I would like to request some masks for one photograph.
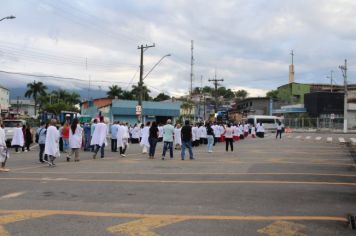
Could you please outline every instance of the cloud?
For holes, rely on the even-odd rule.
[[[356,1],[348,0],[307,0],[293,1],[271,0],[249,1],[236,0],[208,1],[196,0],[192,1],[184,0],[169,1],[155,0],[149,2],[124,0],[120,1],[109,0],[101,1],[95,0],[81,1],[60,0],[56,1],[44,0],[19,1],[3,0],[0,12],[0,16],[16,15],[16,19],[1,22],[0,55],[1,69],[6,70],[57,75],[82,79],[88,81],[90,76],[93,86],[105,88],[115,83],[125,87],[138,81],[138,75],[134,76],[139,65],[140,55],[137,45],[156,43],[156,47],[145,50],[144,63],[146,72],[164,55],[171,53],[171,57],[164,60],[150,75],[145,82],[150,86],[155,93],[162,91],[173,94],[186,94],[190,86],[190,40],[194,40],[194,86],[201,86],[201,77],[203,86],[209,85],[208,79],[214,77],[216,68],[218,78],[224,78],[222,85],[231,88],[244,88],[253,96],[262,96],[265,92],[288,82],[288,66],[290,62],[290,50],[295,49],[296,81],[310,83],[328,82],[324,78],[334,69],[337,82],[342,80],[338,67],[346,57],[350,63],[349,75],[350,83],[354,82],[356,54],[356,33],[354,13],[356,9]],[[63,84],[60,80],[47,82]],[[86,83],[75,85],[86,87]]]

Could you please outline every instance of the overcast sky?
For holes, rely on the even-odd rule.
[[[140,53],[137,49],[138,45],[155,43],[156,47],[148,49],[145,53],[144,61],[146,73],[162,56],[171,53],[172,57],[167,57],[144,81],[156,95],[160,90],[175,96],[188,93],[190,85],[190,41],[194,40],[194,86],[201,86],[201,76],[203,86],[209,85],[208,79],[214,77],[215,69],[219,78],[224,78],[222,85],[234,89],[246,89],[253,96],[262,96],[268,91],[288,82],[288,66],[291,62],[290,50],[295,52],[295,82],[308,83],[330,83],[326,78],[333,69],[336,82],[341,83],[342,79],[338,66],[347,58],[349,63],[349,82],[353,84],[356,71],[356,0],[265,0],[199,1],[177,0],[166,1],[100,0],[25,0],[1,0],[0,18],[10,15],[16,15],[15,20],[5,20],[0,22],[0,70],[29,73],[44,74],[75,78],[86,81],[82,82],[60,79],[41,79],[47,83],[51,83],[69,89],[80,88],[87,89],[90,80],[90,87],[106,89],[114,83],[126,89],[138,81]],[[12,76],[0,73],[0,83],[6,87],[25,86],[27,82],[35,79],[19,76]]]

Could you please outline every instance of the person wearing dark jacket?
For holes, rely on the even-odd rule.
[[[156,122],[152,122],[152,124],[150,128],[149,129],[149,139],[148,137],[150,147],[149,148],[149,159],[154,159],[155,151],[156,147],[159,137],[159,130]]]
[[[33,142],[33,137],[31,132],[31,128],[30,125],[27,125],[25,129],[24,135],[25,139],[25,144],[27,152],[28,151],[30,151],[30,146]]]
[[[189,120],[187,120],[186,119],[185,124],[182,128],[181,132],[182,142],[181,155],[181,159],[184,160],[185,158],[185,148],[188,148],[189,150],[190,161],[191,160],[193,160],[192,143],[192,128],[189,124]]]

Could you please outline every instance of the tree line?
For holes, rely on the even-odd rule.
[[[81,102],[80,95],[75,92],[68,92],[65,90],[61,89],[50,91],[48,91],[48,87],[41,82],[33,82],[27,84],[27,90],[24,95],[25,97],[33,99],[35,104],[35,114],[37,114],[37,107],[41,111],[45,111],[50,112],[57,115],[63,110],[68,111],[74,111],[79,112],[79,109],[75,106]]]

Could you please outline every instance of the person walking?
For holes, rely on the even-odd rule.
[[[111,126],[111,151],[113,152],[117,152],[117,140],[118,132],[120,125],[119,127],[119,122],[114,122]]]
[[[118,144],[121,156],[124,157],[126,156],[125,153],[128,146],[129,134],[128,127],[123,123],[121,123],[119,127],[118,136]]]
[[[29,124],[28,123],[25,129],[24,135],[25,139],[25,143],[26,151],[30,151],[30,146],[33,142],[33,136],[31,130],[31,128]]]
[[[140,135],[141,131],[139,126],[136,124],[135,124],[131,131],[132,139],[131,138],[131,143],[135,144],[139,143]]]
[[[92,143],[90,144],[95,146],[94,154],[93,155],[93,159],[96,159],[97,154],[100,148],[101,154],[101,158],[104,158],[104,151],[106,144],[107,146],[107,141],[106,137],[108,133],[108,129],[106,124],[104,122],[104,117],[102,116],[100,117],[100,121],[99,123],[95,125],[95,127],[92,138],[91,142]]]
[[[189,152],[190,160],[192,160],[194,159],[193,155],[192,146],[192,128],[189,124],[189,120],[187,120],[186,119],[185,124],[182,128],[181,133],[182,141],[181,158],[183,161],[185,158],[185,149],[188,148]]]
[[[200,143],[203,144],[207,144],[207,131],[205,126],[201,123],[200,124],[199,129],[200,139]]]
[[[50,125],[47,129],[46,139],[45,144],[45,149],[44,153],[45,155],[47,154],[49,158],[49,159],[47,162],[51,168],[52,167],[55,166],[54,160],[59,157],[60,157],[59,142],[60,135],[59,132],[56,127],[56,119],[52,119],[50,123]]]
[[[207,140],[208,152],[211,153],[213,152],[214,136],[214,132],[212,128],[210,123],[207,123],[206,128],[207,136]]]
[[[24,146],[24,139],[23,128],[22,128],[20,123],[19,122],[14,130],[14,132],[11,143],[11,146],[15,148],[15,152],[18,153],[19,153],[19,149],[20,147],[23,148]]]
[[[149,136],[150,124],[152,124],[148,121],[144,127],[142,128],[141,133],[141,137],[140,146],[143,147],[142,152],[143,154],[147,153],[147,150],[150,146],[149,140]]]
[[[176,150],[180,150],[181,148],[182,143],[181,136],[181,126],[180,124],[176,124],[176,126],[174,130],[174,145]]]
[[[163,125],[163,141],[164,143],[162,156],[162,160],[165,160],[165,155],[168,148],[170,153],[170,158],[173,159],[173,142],[174,132],[174,128],[172,124],[171,119],[169,119],[168,118],[167,123],[164,127]]]
[[[254,125],[252,125],[251,130],[251,136],[252,138],[256,138],[256,129]]]
[[[44,159],[46,159],[48,161],[47,156],[44,158],[44,154],[46,138],[47,129],[46,128],[46,124],[45,122],[41,122],[41,127],[37,129],[36,134],[38,138],[39,152],[39,162],[41,163],[45,163]]]
[[[279,121],[278,121],[276,129],[276,139],[278,138],[278,134],[281,140],[282,134],[283,127],[281,122]]]
[[[68,122],[69,121],[66,121],[63,126],[62,131],[63,148],[63,152],[66,153],[68,152],[69,148],[69,138],[70,126]]]
[[[80,161],[79,156],[79,151],[82,145],[83,137],[83,128],[81,127],[77,118],[74,118],[72,124],[70,128],[69,135],[69,146],[71,149],[71,150],[70,154],[68,154],[66,159],[68,163],[69,162],[73,153],[75,156],[74,162],[78,162]]]
[[[256,125],[256,129],[257,137],[262,138],[264,138],[264,134],[265,130],[263,125],[262,122],[260,122]]]
[[[226,128],[225,129],[224,133],[226,146],[226,152],[228,152],[228,148],[230,145],[230,149],[232,153],[233,151],[233,132],[234,132],[232,128],[230,123],[228,123]]]
[[[159,136],[159,130],[157,126],[157,123],[154,121],[151,126],[149,130],[149,159],[154,159],[155,151]]]
[[[0,172],[7,172],[10,170],[4,166],[6,166],[6,162],[9,157],[10,156],[9,151],[6,145],[6,137],[3,124],[1,124],[0,129],[0,161],[1,165],[0,168]]]
[[[92,139],[94,131],[95,131],[95,128],[97,124],[98,120],[96,119],[94,119],[92,125],[91,123],[90,132],[90,140]],[[95,150],[95,145],[91,145],[91,151],[94,152]],[[91,144],[91,141],[90,142]]]

